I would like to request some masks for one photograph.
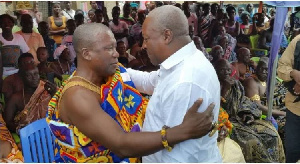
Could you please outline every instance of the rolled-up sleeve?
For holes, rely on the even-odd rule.
[[[149,94],[147,95],[152,95],[155,87],[157,83],[158,79],[158,73],[159,71],[146,72],[134,70],[129,68],[127,71],[132,81],[138,90],[142,93]]]
[[[294,53],[297,42],[300,40],[300,36],[297,36],[292,40],[284,52],[281,58],[279,59],[277,71],[279,79],[280,78],[284,81],[290,81],[293,79],[290,77],[290,73],[293,69],[294,61]]]

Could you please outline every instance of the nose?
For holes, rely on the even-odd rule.
[[[142,45],[142,49],[145,49],[146,51],[147,47],[145,41],[144,41]]]
[[[119,54],[116,50],[115,48],[114,50],[113,57],[116,58],[120,57],[119,56]]]

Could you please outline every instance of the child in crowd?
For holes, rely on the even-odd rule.
[[[50,82],[54,82],[53,81],[55,77],[61,80],[62,80],[62,76],[59,75],[53,71],[50,67],[51,62],[48,62],[47,60],[49,56],[48,52],[46,47],[39,47],[37,50],[37,57],[40,63],[39,63],[37,67],[38,67],[39,72],[40,76],[41,79],[45,80],[49,80]]]
[[[44,41],[44,43],[47,48],[49,57],[48,56],[47,61],[52,62],[54,61],[53,55],[55,50],[57,46],[54,40],[49,37],[49,26],[47,22],[43,21],[39,23],[38,24],[38,28],[39,32],[42,36]]]

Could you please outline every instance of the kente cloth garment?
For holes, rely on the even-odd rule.
[[[248,65],[246,65],[246,73],[241,77],[240,78],[244,80],[245,79],[252,76],[255,72],[255,69],[252,67]]]
[[[18,126],[17,126],[16,130],[18,133],[20,129],[31,123],[35,121],[46,117],[47,110],[49,101],[50,101],[51,97],[51,96],[44,88],[45,82],[41,80],[37,88],[34,93],[31,97],[29,101],[21,112],[15,116],[14,120]]]
[[[233,129],[230,138],[237,142],[241,146],[245,159],[247,163],[254,163],[258,162],[265,163],[269,163],[273,162],[277,163],[281,162],[285,162],[285,158],[284,151],[281,139],[274,126],[269,122],[262,120],[260,120],[261,112],[258,108],[257,104],[252,102],[250,99],[245,96],[244,88],[240,82],[236,80],[224,98],[226,101],[226,103],[222,102],[221,105],[227,112],[229,115],[229,119],[233,125]],[[252,114],[255,120],[252,124],[248,125],[244,124],[241,118],[243,114]]]
[[[76,126],[64,123],[59,118],[58,102],[63,92],[64,87],[68,87],[71,82],[65,81],[49,103],[47,121],[51,130],[56,137],[55,144],[55,162],[77,162],[81,163],[86,162],[91,162],[95,163],[100,162],[138,162],[138,158],[126,158],[122,159],[99,143],[91,140],[89,137],[84,135]],[[126,133],[133,132],[140,132],[142,127],[148,100],[142,97],[142,96],[136,89],[128,74],[123,66],[119,65],[119,67],[114,75],[109,77],[106,84],[101,85],[101,96],[100,98],[102,103],[100,104],[101,108],[115,120]]]
[[[285,96],[288,91],[286,87],[279,81],[277,80],[275,84],[274,94],[273,103],[273,110],[278,110],[286,112],[287,109],[285,105]],[[285,139],[285,132],[284,128],[285,130],[286,117],[284,116],[278,116],[280,117],[275,117],[275,119],[278,125],[278,132],[281,138],[283,143],[284,143]],[[261,97],[261,102],[263,105],[267,105],[267,98],[265,93],[263,97]]]
[[[18,150],[18,147],[15,142],[11,134],[7,128],[6,125],[5,121],[3,119],[1,113],[0,115],[0,140],[4,141],[8,141],[12,146],[12,149],[10,153],[7,157],[8,158],[0,158],[0,163],[22,163],[24,162],[22,154],[22,152]]]

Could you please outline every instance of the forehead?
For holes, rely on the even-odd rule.
[[[60,7],[60,5],[58,4],[54,4],[53,7]]]
[[[116,41],[113,34],[109,29],[107,32],[98,32],[98,33],[93,41],[91,41],[91,44],[95,43],[101,45],[101,47],[104,47],[113,44],[111,43],[116,44]]]
[[[38,68],[37,67],[33,67],[35,68],[32,68],[28,70],[25,71],[25,74],[30,74],[38,72]]]
[[[150,31],[151,26],[152,28],[151,17],[147,17],[144,22],[142,28],[142,34],[145,35],[143,34],[147,35],[148,31],[149,33]]]

